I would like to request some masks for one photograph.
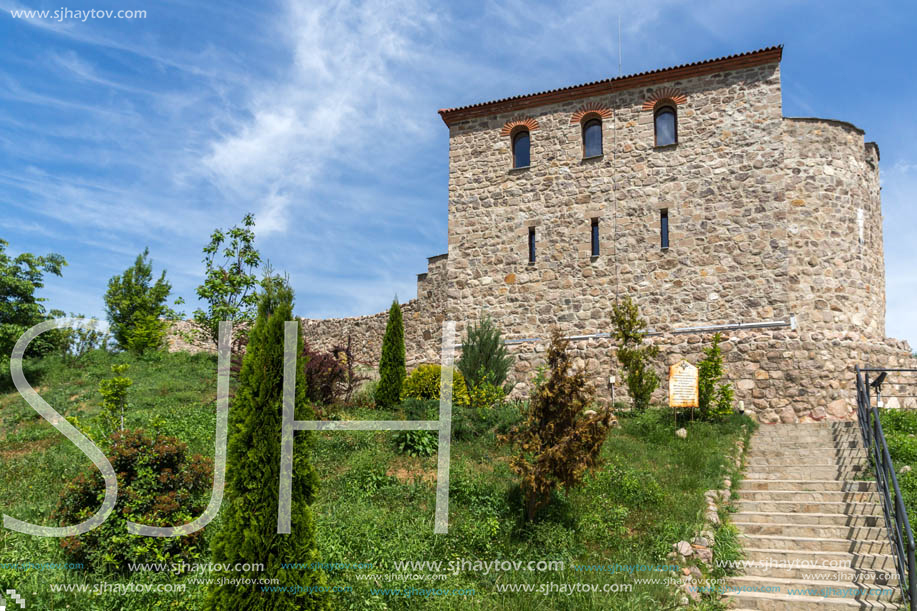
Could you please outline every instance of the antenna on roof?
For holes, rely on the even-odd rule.
[[[621,26],[621,19],[619,14],[618,19],[618,29],[619,51],[619,66],[618,77],[622,76],[622,49]]]

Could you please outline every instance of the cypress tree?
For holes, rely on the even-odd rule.
[[[301,431],[295,434],[292,482],[291,535],[277,535],[278,497],[280,471],[284,345],[284,322],[292,319],[293,293],[287,283],[277,278],[267,278],[264,283],[256,321],[251,331],[230,413],[227,461],[227,484],[222,526],[213,541],[213,562],[232,566],[236,563],[263,563],[264,571],[234,572],[213,576],[234,579],[276,578],[279,586],[325,586],[325,575],[319,571],[284,569],[281,563],[314,563],[319,557],[315,539],[315,525],[311,508],[318,485],[317,473],[309,458],[313,442],[313,432]],[[215,611],[238,609],[266,611],[329,609],[327,598],[318,593],[294,592],[263,592],[260,585],[213,585],[208,594],[205,608]],[[304,375],[296,378],[295,415],[297,420],[314,420],[314,414],[307,401]],[[301,362],[303,339],[300,334],[296,354]],[[303,363],[298,362],[296,369],[301,373]]]
[[[383,340],[379,369],[380,379],[375,395],[375,400],[378,407],[389,408],[399,404],[403,381],[406,376],[404,334],[402,313],[396,297],[390,309],[385,334]]]

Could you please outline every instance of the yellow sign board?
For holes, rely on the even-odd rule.
[[[698,407],[698,368],[683,359],[682,361],[671,366],[669,372],[669,405],[674,408],[687,407]]]

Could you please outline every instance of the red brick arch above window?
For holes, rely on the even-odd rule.
[[[572,124],[582,123],[589,119],[595,118],[606,119],[611,118],[612,114],[611,110],[597,103],[591,103],[582,106],[582,107],[572,114],[570,122]]]
[[[539,126],[538,122],[534,118],[528,117],[519,117],[506,122],[500,132],[501,136],[508,136],[520,129],[526,129],[530,131],[537,129]]]
[[[661,103],[665,103],[677,105],[685,103],[687,99],[684,93],[672,87],[665,87],[654,91],[646,100],[643,104],[643,110],[653,110]]]

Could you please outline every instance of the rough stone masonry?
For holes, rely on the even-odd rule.
[[[442,320],[456,320],[459,333],[482,314],[489,314],[501,328],[515,356],[516,395],[526,393],[545,350],[551,327],[558,324],[569,337],[580,367],[587,367],[602,399],[610,399],[609,376],[616,374],[615,347],[609,338],[611,306],[619,296],[631,295],[654,333],[648,339],[660,346],[659,376],[682,357],[697,363],[717,327],[723,330],[727,374],[736,388],[736,398],[763,423],[851,419],[854,407],[853,365],[917,366],[907,342],[885,338],[885,290],[878,145],[864,141],[864,131],[840,120],[783,117],[780,78],[781,46],[772,48],[559,89],[439,111],[449,131],[448,253],[429,259],[427,272],[418,276],[417,298],[404,304],[406,346],[409,366],[438,360]],[[379,357],[387,313],[354,318],[303,321],[306,340],[326,349],[352,335],[358,359],[374,365]],[[676,113],[677,143],[656,147],[655,116],[664,107]],[[603,154],[584,158],[584,124],[599,120]],[[521,130],[530,135],[530,165],[513,168],[513,139]],[[668,248],[660,244],[663,210],[668,222]],[[535,262],[529,261],[529,239],[535,240]],[[598,253],[593,253],[593,231],[598,231]],[[189,349],[173,337],[173,349]],[[664,383],[656,398],[665,402]]]

